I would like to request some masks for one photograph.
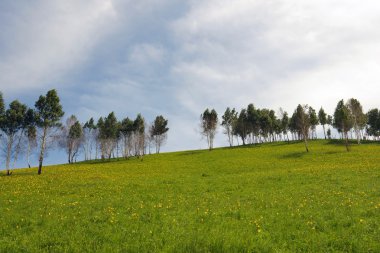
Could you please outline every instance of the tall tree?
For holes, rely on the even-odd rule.
[[[159,153],[160,151],[161,145],[163,144],[167,137],[167,133],[169,129],[167,126],[168,124],[168,120],[166,119],[161,115],[159,116],[157,116],[152,125],[150,129],[150,136],[152,139],[156,147],[156,153]]]
[[[100,147],[102,155],[101,154],[102,159],[106,158],[111,159],[113,152],[116,147],[118,139],[119,124],[113,111],[105,118],[100,118],[98,122],[99,133]]]
[[[308,143],[309,130],[311,125],[310,118],[309,110],[309,106],[307,105],[303,105],[303,106],[299,104],[296,109],[294,114],[295,116],[295,124],[298,131],[301,135],[304,141],[306,151],[309,152]]]
[[[50,132],[55,129],[61,125],[59,122],[62,117],[63,117],[64,113],[62,109],[58,95],[55,89],[47,91],[46,96],[41,95],[35,104],[36,112],[36,120],[37,126],[41,129],[42,133],[40,140],[40,146],[39,163],[38,174],[40,175],[42,171],[42,167],[44,158],[46,154],[45,152],[50,138],[55,136]]]
[[[269,141],[271,140],[272,128],[272,114],[273,116],[274,112],[273,110],[273,114],[271,110],[267,109],[261,109],[259,112],[259,122],[260,126],[261,134],[264,139],[264,140]]]
[[[73,163],[79,152],[81,146],[83,142],[83,133],[82,126],[74,115],[72,115],[66,120],[66,124],[63,128],[62,130],[61,143],[60,141],[61,147],[65,149],[68,156],[68,163]]]
[[[377,109],[372,109],[367,113],[368,123],[368,129],[367,131],[369,135],[374,137],[375,139],[380,137],[380,111]]]
[[[12,157],[17,159],[17,155],[14,154],[19,152],[19,147],[23,133],[24,126],[27,108],[26,105],[20,103],[20,102],[16,100],[11,102],[8,109],[5,112],[2,118],[2,121],[0,126],[3,133],[6,145],[5,151],[6,163],[6,174],[11,176],[10,168],[10,164]]]
[[[203,114],[202,113],[200,118],[201,124],[201,134],[206,137],[209,149],[210,150],[214,149],[213,148],[213,144],[218,124],[218,117],[217,113],[213,108],[212,110],[206,109]]]
[[[70,147],[69,156],[69,163],[73,163],[75,161],[78,154],[80,150],[80,147],[83,141],[83,133],[81,123],[80,125],[79,121],[77,121],[70,127],[68,137],[70,145],[69,143],[68,147]]]
[[[311,131],[311,135],[312,139],[317,138],[316,131],[316,127],[319,123],[319,120],[315,110],[310,106],[309,107],[309,114]]]
[[[229,144],[231,148],[233,145],[233,127],[237,119],[237,113],[233,107],[232,111],[228,106],[223,116],[222,117],[222,122],[221,124],[224,128],[224,133],[227,135]]]
[[[134,136],[135,148],[134,146],[135,151],[135,155],[139,157],[143,156],[145,153],[145,120],[142,116],[141,114],[138,114],[133,124],[134,130]]]
[[[133,134],[135,130],[134,129],[134,121],[130,119],[127,117],[128,118],[123,119],[121,123],[121,129],[120,129],[123,140],[124,151],[123,152],[124,154],[124,158],[128,158],[132,153],[131,154],[133,147]]]
[[[247,134],[248,136],[249,134],[251,143],[256,142],[258,142],[257,138],[260,132],[260,119],[259,110],[255,108],[255,107],[252,103],[248,105],[246,112],[246,122],[243,124],[246,124],[247,132]],[[255,139],[256,137],[256,141]]]
[[[243,145],[247,144],[246,143],[246,139],[248,135],[249,131],[248,126],[249,123],[248,118],[247,111],[246,109],[242,109],[240,112],[238,117],[234,126],[234,133],[242,139]]]
[[[24,142],[23,142],[27,134],[33,127],[35,131],[35,121],[36,121],[35,117],[35,113],[33,109],[29,108],[26,112],[24,117],[21,129],[21,132],[18,138],[17,144],[15,150],[15,154],[13,164],[13,168],[15,168],[16,162],[18,158],[19,153],[20,153]],[[30,152],[29,147],[30,149],[29,142],[29,138],[28,140],[28,147],[27,152]]]
[[[360,103],[357,99],[352,98],[348,100],[347,105],[351,113],[353,122],[353,126],[357,140],[357,141],[359,145],[362,137],[361,134],[361,130],[365,127],[367,120],[366,116],[363,112],[363,111],[362,107]]]
[[[29,168],[31,167],[30,160],[30,156],[33,149],[37,147],[37,133],[35,125],[31,125],[30,127],[29,125],[26,131],[27,143],[28,141],[27,148],[26,158],[27,160],[27,164]]]
[[[280,108],[281,120],[281,126],[282,132],[284,136],[286,135],[287,139],[288,143],[289,142],[289,138],[288,134],[289,126],[290,122],[289,121],[288,113],[284,111]],[[285,137],[283,138],[285,139]]]
[[[97,128],[95,124],[94,119],[91,117],[83,126],[83,142],[84,156],[85,160],[91,160],[92,158],[92,152],[94,144],[94,141],[96,146],[96,132]]]
[[[353,122],[352,115],[348,107],[344,102],[345,101],[341,100],[338,103],[334,113],[334,120],[333,124],[335,128],[337,128],[338,131],[342,133],[345,140],[346,150],[349,151],[348,134],[348,133],[351,129],[353,126]]]
[[[322,125],[324,134],[324,138],[326,139],[325,125],[327,124],[327,115],[322,107],[321,107],[318,113],[319,124],[320,123]]]

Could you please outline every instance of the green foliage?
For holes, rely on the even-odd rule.
[[[131,136],[135,130],[134,121],[128,118],[128,117],[124,119],[123,118],[121,125],[121,133],[125,136]]]
[[[0,176],[0,192],[8,194],[0,194],[0,252],[380,252],[379,230],[380,224],[379,180],[380,176],[380,145],[372,143],[354,146],[352,153],[342,152],[341,144],[324,141],[312,141],[313,153],[299,152],[303,143],[280,144],[276,143],[242,147],[231,149],[216,149],[212,152],[192,151],[146,156],[142,163],[139,159],[115,160],[105,163],[93,162],[46,167],[44,176],[38,177],[30,170],[16,170],[12,177]]]
[[[16,100],[12,102],[11,102],[8,109],[5,111],[2,122],[1,126],[0,126],[2,131],[9,136],[13,135],[12,136],[25,126],[25,121],[26,117],[27,107],[26,105],[22,104],[17,100]]]
[[[35,104],[36,112],[36,122],[39,127],[44,128],[51,127],[60,126],[59,120],[60,121],[64,114],[60,100],[57,93],[55,89],[47,91],[46,96],[41,95]]]
[[[368,121],[368,128],[367,130],[369,135],[375,136],[376,137],[380,136],[380,111],[377,109],[372,109],[367,113]]]
[[[318,113],[318,118],[321,125],[326,125],[328,123],[327,120],[327,115],[322,107],[321,107]]]
[[[327,118],[327,124],[329,125],[333,125],[333,117],[330,115],[328,115]]]
[[[213,109],[211,111],[207,108],[201,115],[200,117],[201,123],[201,134],[205,136],[207,140],[209,148],[210,151],[213,147],[213,143],[217,128],[218,124],[218,116],[217,112]]]
[[[311,107],[309,107],[309,111],[310,123],[312,127],[314,127],[318,125],[319,124],[319,120],[317,115],[315,109],[314,109]]]
[[[247,136],[249,133],[249,126],[248,128],[249,121],[246,109],[242,109],[240,112],[235,125],[234,126],[234,133],[242,139],[243,145],[245,145]]]
[[[281,123],[281,127],[283,134],[286,134],[288,132],[289,128],[290,121],[288,115],[287,111],[286,113],[285,111],[282,116]]]
[[[327,138],[330,139],[331,139],[331,130],[332,129],[328,128],[327,133]]]
[[[344,101],[341,99],[338,103],[334,113],[334,120],[333,124],[336,129],[340,132],[342,132],[346,134],[353,126],[353,121],[351,113],[347,105],[345,105]]]
[[[2,92],[0,92],[0,123],[1,125],[1,121],[3,116],[5,112],[5,105]]]
[[[154,136],[159,136],[164,134],[170,129],[167,127],[168,121],[161,115],[159,116],[157,116],[154,121],[151,130],[151,134],[154,138]]]
[[[144,134],[145,130],[145,121],[141,114],[138,114],[133,124],[134,130],[140,134]]]
[[[56,127],[61,126],[60,120],[63,116],[64,112],[60,103],[60,100],[57,93],[55,89],[47,91],[46,96],[41,95],[35,104],[36,111],[35,112],[35,121],[36,125],[42,129],[42,134],[40,146],[39,163],[38,174],[41,174],[42,170],[43,161],[46,154],[45,150],[48,144],[49,134],[49,129]]]
[[[97,127],[95,124],[94,119],[91,117],[89,121],[88,121],[84,124],[83,128],[88,129],[91,131],[92,130],[96,129]]]
[[[78,139],[82,137],[83,133],[81,123],[80,125],[79,121],[77,121],[70,127],[69,132],[68,136],[69,138],[70,139]]]
[[[221,125],[223,126],[225,130],[224,133],[227,135],[229,144],[231,147],[233,144],[233,135],[235,134],[234,131],[237,121],[237,113],[234,107],[232,110],[228,107],[227,108],[225,112],[222,116],[222,121]]]
[[[296,109],[292,117],[293,119],[294,126],[297,131],[302,137],[304,141],[306,151],[309,152],[308,143],[307,141],[309,136],[309,130],[312,124],[311,123],[311,113],[310,109],[308,105],[303,105],[303,106],[299,104]]]

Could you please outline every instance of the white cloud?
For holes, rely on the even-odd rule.
[[[380,78],[378,74],[380,54],[380,31],[378,27],[380,20],[380,4],[371,0],[287,0],[233,0],[183,1],[161,0],[125,1],[117,0],[94,0],[90,1],[52,1],[26,5],[15,4],[7,16],[0,16],[0,66],[0,88],[6,96],[12,93],[27,96],[30,90],[36,88],[44,91],[53,84],[63,96],[68,114],[74,113],[82,120],[105,115],[114,110],[120,118],[127,116],[133,117],[140,111],[151,121],[155,115],[162,114],[169,119],[171,129],[166,150],[206,147],[197,132],[199,115],[207,107],[214,107],[221,115],[227,106],[241,108],[252,102],[258,107],[265,107],[277,110],[280,106],[291,113],[298,103],[307,103],[318,109],[322,104],[330,114],[339,99],[355,97],[361,101],[365,110],[379,106]],[[220,145],[226,142],[221,129],[217,141]]]
[[[116,13],[110,0],[95,0],[93,1],[70,1],[48,2],[43,1],[24,9],[17,13],[12,13],[17,21],[12,23],[12,27],[6,35],[11,38],[2,38],[8,40],[10,50],[5,55],[0,62],[0,85],[10,93],[22,90],[49,85],[53,82],[59,82],[68,72],[86,61],[89,53],[96,44],[107,32],[105,26],[111,20],[115,18]]]
[[[183,57],[173,69],[174,75],[183,80],[184,86],[178,88],[178,97],[189,109],[199,111],[200,106],[206,107],[211,100],[215,107],[240,106],[253,102],[259,106],[273,107],[282,106],[292,111],[298,103],[309,103],[316,107],[327,105],[331,110],[339,98],[359,97],[363,99],[363,103],[371,97],[370,90],[380,92],[377,61],[380,57],[380,52],[377,46],[380,42],[380,31],[377,26],[380,21],[380,5],[371,1],[303,1],[299,0],[287,1],[224,1],[194,1],[190,12],[173,24],[172,28],[180,45]],[[373,102],[368,104],[375,106]]]

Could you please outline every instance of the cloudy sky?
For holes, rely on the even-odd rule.
[[[197,133],[199,115],[207,107],[214,107],[221,115],[227,106],[239,109],[252,102],[257,107],[266,107],[277,110],[280,106],[291,113],[298,104],[308,104],[316,108],[323,106],[331,114],[338,100],[354,97],[361,101],[365,110],[379,106],[380,82],[380,3],[372,0],[286,0],[233,0],[184,1],[180,0],[112,0],[22,1],[2,0],[0,5],[0,88],[7,103],[16,98],[32,106],[39,95],[53,88],[57,89],[67,116],[74,114],[83,122],[92,117],[104,116],[113,110],[119,118],[135,117],[140,111],[149,122],[161,114],[169,119],[170,129],[168,142],[164,151],[205,148],[206,144]],[[220,129],[216,146],[228,144]]]

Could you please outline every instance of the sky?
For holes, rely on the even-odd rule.
[[[32,107],[40,94],[45,94],[50,89],[57,89],[65,112],[65,118],[74,113],[83,123],[91,117],[98,118],[114,111],[119,119],[126,117],[135,118],[139,112],[151,123],[158,114],[168,118],[170,129],[164,151],[206,148],[207,144],[199,134],[199,116],[207,108],[215,108],[221,117],[227,106],[240,110],[251,102],[257,107],[277,110],[281,107],[291,114],[298,104],[308,104],[318,110],[322,105],[330,115],[340,99],[356,98],[363,104],[364,110],[379,107],[380,81],[380,2],[369,0],[283,0],[206,0],[202,1],[158,0],[75,0],[57,1],[51,0],[21,1],[1,0],[0,6],[0,89],[7,104],[16,98]],[[227,146],[227,140],[220,127],[215,146]],[[57,154],[51,162],[61,162]]]

